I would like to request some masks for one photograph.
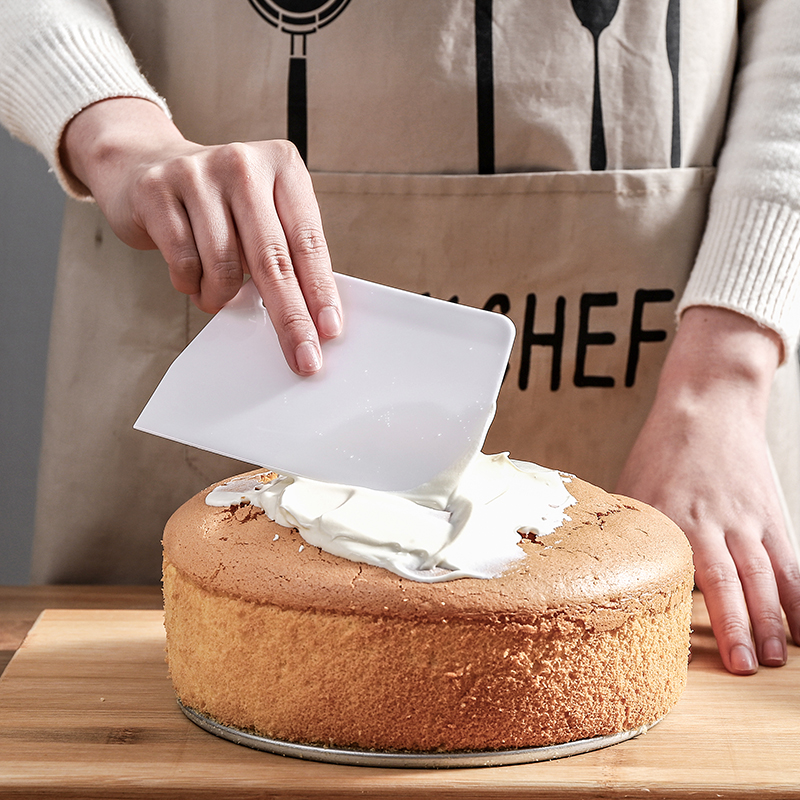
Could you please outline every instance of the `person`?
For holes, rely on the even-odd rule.
[[[797,513],[799,412],[797,366],[800,199],[800,116],[790,99],[800,92],[800,10],[789,0],[743,1],[740,43],[736,8],[721,0],[696,3],[602,4],[604,15],[587,13],[587,4],[369,2],[136,2],[89,0],[5,0],[0,47],[0,115],[5,125],[45,153],[68,192],[97,202],[67,205],[54,313],[34,559],[36,581],[140,581],[158,578],[158,532],[167,514],[198,488],[237,471],[239,465],[127,430],[172,359],[250,273],[269,309],[290,368],[305,376],[323,368],[324,344],[346,325],[330,268],[510,314],[520,332],[487,444],[576,474],[659,506],[682,526],[694,547],[698,587],[704,592],[724,666],[741,675],[788,658],[780,607],[800,645],[800,576],[788,526]],[[214,367],[208,379],[225,380],[224,368]]]

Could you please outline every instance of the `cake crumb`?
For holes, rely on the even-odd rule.
[[[264,512],[261,508],[254,506],[248,502],[240,504],[231,508],[232,515],[239,522],[245,523],[264,514]]]

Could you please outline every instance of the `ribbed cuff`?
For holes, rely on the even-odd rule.
[[[786,359],[796,349],[800,332],[800,212],[784,205],[761,200],[739,197],[729,197],[712,203],[708,224],[692,274],[678,308],[679,315],[690,306],[707,305],[727,308],[739,312],[776,331],[784,341]]]
[[[74,197],[86,199],[86,188],[62,168],[58,153],[61,136],[68,122],[83,109],[95,102],[113,97],[136,97],[149,100],[157,104],[169,115],[166,103],[152,88],[141,74],[129,49],[113,26],[47,27],[32,41],[16,50],[13,79],[15,86],[13,93],[0,98],[4,118],[10,131],[44,154],[65,190]]]

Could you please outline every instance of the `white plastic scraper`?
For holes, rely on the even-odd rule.
[[[481,446],[492,417],[514,337],[514,324],[502,315],[406,292],[342,275],[336,275],[344,312],[344,332],[336,339],[323,343],[323,369],[313,377],[298,377],[286,366],[276,335],[255,286],[250,282],[219,312],[173,363],[135,424],[135,428],[285,474],[382,490],[401,491],[416,488]]]

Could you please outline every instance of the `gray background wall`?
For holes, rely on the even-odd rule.
[[[64,196],[42,156],[10,136],[0,127],[0,498],[0,584],[26,584],[29,579],[34,494],[40,441],[46,355],[55,269]]]

